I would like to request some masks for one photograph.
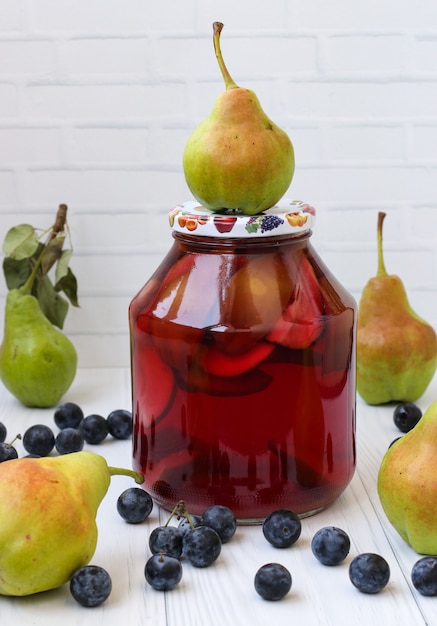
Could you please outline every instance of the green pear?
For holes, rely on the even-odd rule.
[[[393,401],[400,402],[413,402],[422,396],[434,375],[437,365],[437,337],[434,329],[411,308],[404,285],[399,276],[387,274],[383,258],[382,229],[385,213],[380,212],[378,216],[377,236],[378,240],[378,267],[376,276],[370,279],[363,289],[358,310],[357,339],[357,391],[368,404],[377,405]]]
[[[437,475],[435,471],[435,462],[437,451],[437,400],[431,404],[415,427],[405,435],[393,443],[384,455],[379,470],[377,482],[378,495],[387,518],[403,539],[419,554],[437,555]]]
[[[293,146],[287,134],[268,118],[254,92],[236,85],[224,64],[220,48],[220,34],[224,24],[215,21],[213,42],[218,62],[227,90],[219,95],[210,115],[196,127],[186,144],[183,156],[183,167],[187,185],[198,202],[212,211],[237,210],[249,215],[257,214],[273,206],[286,192],[293,178],[295,165]]]
[[[77,353],[71,341],[51,324],[43,314],[36,298],[24,292],[20,288],[9,291],[6,302],[3,342],[0,347],[0,377],[7,389],[26,406],[39,407],[49,407],[55,405],[70,386],[76,374],[77,362]]]
[[[118,474],[130,475],[139,483],[143,482],[143,476],[133,471],[109,467],[102,456],[86,451],[82,451],[55,457],[13,459],[0,464],[0,517],[2,521],[0,528],[0,595],[23,596],[59,587],[68,581],[75,570],[89,563],[95,551],[98,535],[98,531],[95,519],[98,508],[109,487],[111,475]]]

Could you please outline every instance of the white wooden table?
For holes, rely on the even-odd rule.
[[[92,609],[82,608],[72,599],[67,585],[55,590],[23,598],[0,597],[0,619],[3,626],[118,626],[122,624],[160,626],[264,626],[271,624],[348,625],[391,626],[437,624],[437,598],[424,598],[413,589],[410,576],[412,566],[419,557],[397,534],[387,521],[380,505],[376,490],[376,477],[381,459],[390,442],[400,434],[392,420],[393,406],[369,407],[357,398],[357,471],[350,486],[333,506],[313,517],[304,519],[301,538],[291,549],[283,550],[274,549],[263,539],[261,527],[239,527],[231,542],[224,545],[218,561],[209,569],[198,569],[185,564],[182,582],[169,593],[157,592],[146,584],[143,571],[148,552],[148,535],[153,528],[167,519],[168,514],[155,508],[147,522],[139,525],[129,525],[120,518],[115,508],[117,496],[134,482],[125,477],[113,477],[111,486],[98,512],[99,542],[92,563],[105,567],[112,576],[113,588],[111,596],[102,606]],[[130,382],[128,369],[81,369],[64,400],[79,403],[86,414],[99,413],[105,416],[115,408],[130,408]],[[391,578],[387,587],[377,595],[360,594],[349,582],[348,565],[356,554],[369,551],[378,553],[385,557],[391,567]],[[322,566],[312,555],[310,545],[313,534],[324,525],[336,525],[347,531],[351,539],[351,551],[345,562],[335,567]],[[254,591],[253,580],[257,568],[270,561],[280,562],[290,569],[293,580],[291,592],[284,600],[275,603],[263,601]],[[8,438],[36,423],[47,423],[57,432],[53,419],[53,410],[24,408],[0,385],[0,419],[8,428]],[[131,442],[108,439],[101,445],[86,447],[105,456],[111,465],[131,466]],[[437,379],[418,403],[424,411],[437,396]],[[22,445],[17,443],[18,454],[25,454]]]

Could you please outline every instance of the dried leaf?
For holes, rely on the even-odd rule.
[[[69,267],[69,263],[71,259],[73,251],[70,249],[63,251],[59,259],[57,266],[56,265],[55,281],[57,285],[68,273]]]
[[[65,236],[60,236],[54,238],[49,241],[45,247],[42,258],[41,266],[41,270],[43,275],[47,274],[53,266],[60,258],[62,254],[62,248],[65,240]]]
[[[77,280],[70,268],[68,268],[67,274],[59,281],[56,283],[55,288],[58,291],[63,291],[70,301],[73,306],[79,307],[77,292]]]

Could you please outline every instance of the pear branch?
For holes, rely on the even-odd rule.
[[[33,284],[43,259],[48,243],[55,238],[57,234],[64,231],[66,222],[67,210],[67,204],[60,204],[55,218],[55,222],[50,230],[47,242],[43,247],[41,252],[35,264],[29,277],[24,285],[19,290],[24,294],[30,294],[32,289]]]
[[[56,215],[55,222],[51,230],[49,237],[49,241],[55,237],[59,233],[64,231],[65,229],[67,213],[68,208],[66,204],[60,204]]]

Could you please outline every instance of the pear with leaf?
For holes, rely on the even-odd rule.
[[[227,89],[217,99],[210,115],[196,127],[186,143],[183,156],[183,166],[187,185],[199,203],[212,211],[237,210],[249,215],[257,214],[273,206],[286,192],[293,178],[295,165],[293,146],[287,134],[274,123],[264,112],[256,95],[252,90],[240,87],[232,79],[224,63],[220,47],[220,36],[223,26],[222,22],[213,22],[213,41],[217,60]]]
[[[437,337],[433,328],[414,311],[410,305],[404,285],[399,276],[387,273],[383,258],[382,229],[385,213],[380,212],[378,216],[377,236],[378,244],[378,263],[377,274],[368,281],[363,290],[358,309],[357,342],[357,391],[368,404],[375,405],[391,402],[413,402],[422,396],[434,375],[437,365]]]
[[[34,228],[26,224],[13,228],[7,233],[3,247],[7,255],[2,265],[9,289],[6,300],[3,341],[0,347],[0,378],[7,389],[27,407],[50,407],[56,404],[68,389],[75,378],[77,367],[77,353],[75,347],[65,334],[54,325],[62,327],[69,304],[58,294],[61,290],[68,295],[71,302],[77,306],[76,280],[68,265],[72,250],[63,250],[67,206],[60,205],[54,226],[50,230],[47,242],[42,245]],[[47,272],[56,264],[57,281],[54,287],[51,282]]]

